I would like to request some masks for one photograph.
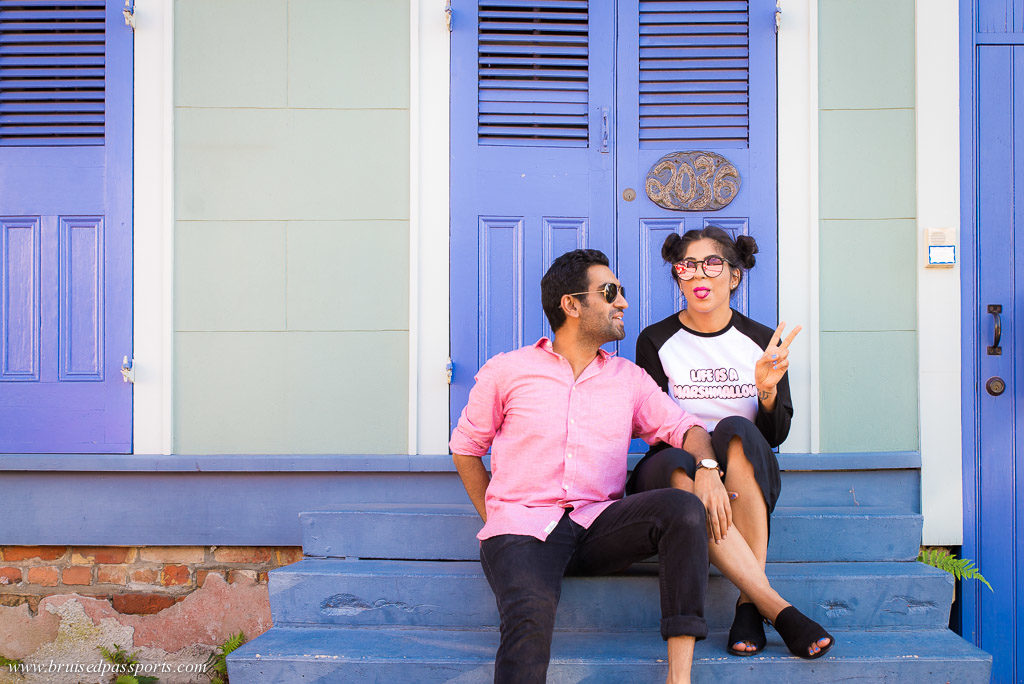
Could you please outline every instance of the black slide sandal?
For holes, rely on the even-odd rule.
[[[759,653],[766,647],[766,637],[763,624],[763,617],[753,603],[743,603],[737,605],[733,622],[728,637],[728,651],[732,654],[738,656],[751,656]],[[734,650],[734,645],[739,642],[746,642],[756,646],[755,650],[751,651]]]
[[[816,659],[828,652],[835,643],[835,638],[817,623],[804,615],[793,606],[788,606],[779,613],[773,624],[776,630],[783,639],[791,653],[798,657],[806,659]],[[822,638],[828,638],[831,642],[814,654],[810,654],[808,649]]]

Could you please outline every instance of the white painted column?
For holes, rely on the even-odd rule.
[[[818,164],[818,33],[817,0],[784,0],[778,40],[778,86],[779,314],[789,329],[800,323],[803,327],[792,348],[789,376],[795,412],[790,434],[781,451],[787,453],[817,453],[819,449],[820,398],[819,389],[819,277]]]
[[[410,11],[411,64],[410,123],[410,217],[409,454],[448,453],[449,393],[445,369],[449,356],[449,156],[450,36],[443,11],[444,3],[436,0],[411,0]]]
[[[924,268],[927,261],[924,231],[930,228],[948,228],[957,236],[960,223],[959,144],[959,25],[957,0],[916,0],[916,94],[918,258],[917,278],[918,300],[919,416],[922,468],[922,506],[924,517],[923,543],[930,545],[958,545],[962,543],[960,268]]]
[[[139,0],[135,6],[134,65],[134,208],[133,214],[134,252],[134,300],[133,321],[135,380],[133,395],[133,452],[143,454],[170,454],[172,449],[173,417],[173,231],[174,227],[173,162],[173,0]]]

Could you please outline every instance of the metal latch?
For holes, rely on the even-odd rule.
[[[125,24],[131,28],[134,32],[135,28],[134,5],[134,0],[125,0],[125,5],[122,11],[124,18]]]
[[[447,384],[451,385],[453,377],[454,365],[451,359],[449,358],[445,367],[446,376],[447,380]]]
[[[134,384],[135,380],[134,359],[129,359],[129,356],[124,356],[122,363],[121,372],[124,382]]]

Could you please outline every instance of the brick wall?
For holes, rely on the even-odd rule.
[[[109,600],[115,611],[124,614],[144,615],[156,613],[175,604],[203,585],[211,574],[218,574],[230,584],[241,581],[265,584],[269,570],[296,562],[302,558],[301,547],[225,547],[203,546],[168,547],[82,546],[0,546],[0,606],[17,606],[26,603],[34,614],[42,598],[57,594],[75,594]]]

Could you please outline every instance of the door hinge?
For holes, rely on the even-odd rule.
[[[134,384],[135,380],[134,358],[130,359],[127,355],[123,357],[121,372],[123,378],[123,382]]]
[[[445,4],[444,13],[447,27],[450,33],[452,30],[453,16],[453,12],[450,0],[447,0]]]
[[[777,0],[776,8],[774,17],[775,19],[775,29],[776,35],[779,31],[781,26],[782,14],[782,0]]]
[[[133,32],[135,31],[134,0],[125,0],[125,5],[122,11],[124,18],[125,24],[131,28]]]
[[[451,385],[453,379],[454,365],[451,359],[449,358],[445,367],[446,376],[447,380],[447,384]]]

